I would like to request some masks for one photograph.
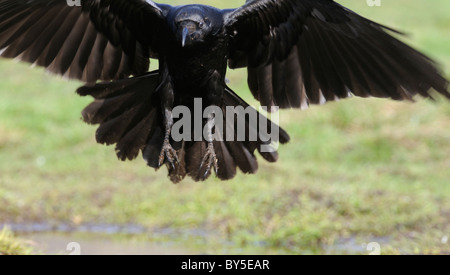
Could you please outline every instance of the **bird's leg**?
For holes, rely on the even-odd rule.
[[[218,160],[214,149],[213,140],[213,133],[214,123],[215,119],[213,114],[209,114],[208,116],[208,120],[206,126],[206,139],[208,143],[206,150],[206,152],[202,160],[202,162],[200,168],[206,167],[204,177],[206,178],[207,175],[211,168],[214,167],[214,170],[217,175],[219,167],[218,164]]]
[[[173,123],[173,119],[171,109],[165,109],[164,111],[165,115],[164,120],[165,130],[165,134],[163,143],[161,151],[159,158],[159,166],[160,166],[167,160],[172,167],[172,169],[175,169],[175,165],[179,162],[177,154],[177,151],[171,146],[170,141],[171,130]]]
[[[205,178],[212,167],[213,167],[217,175],[219,168],[217,156],[214,149],[213,140],[213,130],[215,126],[215,114],[209,113],[207,118],[205,138],[208,144],[206,150],[206,152],[202,160],[200,169],[206,166]],[[224,89],[224,80],[218,72],[214,71],[211,76],[207,84],[207,99],[210,106],[218,106],[218,107],[222,104]]]
[[[179,161],[178,159],[177,152],[170,143],[170,139],[171,131],[173,124],[173,118],[172,111],[174,100],[174,93],[172,84],[170,80],[170,77],[166,75],[164,82],[160,85],[159,90],[161,95],[161,99],[164,119],[165,134],[163,143],[161,151],[159,158],[159,167],[167,160],[172,169],[175,169],[175,165],[177,165]]]

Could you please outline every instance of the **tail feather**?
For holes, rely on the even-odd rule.
[[[245,141],[238,141],[236,130],[230,128],[236,128],[237,123],[237,113],[234,114],[234,122],[227,121],[227,114],[224,115],[224,126],[223,141],[215,140],[213,143],[216,156],[217,156],[219,168],[216,175],[220,180],[228,180],[234,178],[238,167],[243,173],[255,173],[258,169],[258,163],[255,154],[256,150],[266,160],[270,162],[275,162],[278,158],[278,154],[276,150],[266,152],[262,150],[262,145],[271,145],[271,138],[265,133],[271,133],[272,130],[278,130],[279,134],[279,142],[283,144],[289,141],[289,137],[286,132],[274,123],[269,121],[267,131],[260,131],[258,123],[254,125],[246,119],[245,129],[246,135]],[[191,142],[186,151],[186,168],[188,175],[192,177],[195,181],[202,181],[207,179],[211,174],[211,170],[207,171],[205,165],[201,166],[206,151],[207,145],[207,141]],[[248,107],[250,106],[234,93],[231,89],[227,88],[225,92],[221,108],[226,114],[228,106],[234,107],[239,106]],[[227,141],[226,135],[231,129],[234,133],[234,137],[233,141]],[[250,133],[256,134],[258,140],[254,141],[249,141]],[[259,120],[267,118],[258,113]]]
[[[112,82],[107,82],[99,83],[92,85],[88,85],[81,87],[77,90],[77,93],[82,96],[86,96],[88,95],[93,97],[96,99],[102,99],[114,97],[122,95],[128,93],[137,91],[136,89],[140,90],[144,88],[146,92],[149,92],[155,90],[158,84],[159,76],[159,71],[153,71],[143,75],[131,78],[123,79]]]
[[[111,145],[117,143],[124,135],[131,123],[133,119],[137,112],[133,107],[132,109],[127,110],[122,114],[109,120],[99,126],[96,134],[96,138],[97,142],[102,144]]]
[[[255,174],[258,169],[258,164],[256,159],[253,153],[250,152],[248,148],[243,144],[245,143],[231,142],[227,142],[227,146],[234,158],[234,160],[237,165],[242,172],[247,174],[248,173],[253,174],[254,172]]]
[[[148,166],[158,169],[161,167],[160,156],[164,138],[164,121],[160,98],[156,92],[160,79],[157,71],[142,76],[111,82],[105,82],[79,88],[77,92],[83,96],[89,95],[95,98],[94,102],[87,106],[82,113],[84,121],[90,124],[99,124],[96,134],[97,142],[109,145],[116,144],[116,152],[119,159],[124,160],[133,160],[141,153]],[[255,154],[256,150],[267,161],[274,162],[279,158],[276,151],[262,153],[261,146],[271,144],[267,134],[272,130],[278,130],[280,134],[279,139],[280,144],[290,141],[287,133],[276,124],[269,122],[268,131],[260,131],[259,126],[251,124],[246,117],[245,128],[247,137],[245,141],[237,141],[237,134],[235,128],[238,122],[236,115],[233,122],[227,121],[225,113],[224,118],[223,141],[216,139],[213,143],[218,165],[216,176],[223,181],[235,178],[238,168],[244,173],[255,173],[258,169],[258,163]],[[177,152],[179,162],[175,165],[166,164],[171,181],[175,183],[179,182],[188,176],[197,181],[203,181],[211,176],[213,167],[209,168],[203,163],[208,144],[205,140],[199,141],[184,141],[176,142],[171,139],[171,145]],[[230,89],[226,88],[221,108],[226,112],[226,106],[237,106],[250,107]],[[227,141],[226,134],[232,130],[235,134],[234,141]],[[248,140],[251,132],[257,134],[257,140],[253,141]],[[263,115],[258,113],[259,119],[266,119]]]
[[[143,151],[143,157],[144,159],[147,163],[147,165],[156,169],[160,169],[159,158],[164,139],[164,136],[163,131],[161,127],[155,127],[154,131],[153,132],[147,142]]]
[[[121,114],[124,108],[124,103],[129,101],[133,99],[132,93],[127,95],[115,97],[113,98],[96,100],[89,105],[83,110],[82,114],[83,118],[87,123],[92,124],[99,124],[104,122]]]
[[[248,149],[250,148],[247,143],[243,142],[226,142],[227,147],[234,158],[235,163],[243,173],[255,173],[258,169],[258,164],[256,158],[253,153],[254,149]],[[227,122],[226,126],[225,131],[229,133],[230,129],[235,127],[236,124],[234,120],[233,123]],[[237,135],[235,134],[233,139],[237,140]],[[246,128],[246,132],[248,132],[247,130]]]
[[[186,164],[186,171],[189,176],[195,181],[202,181],[207,179],[211,174],[211,170],[207,170],[205,165],[202,165],[203,159],[206,152],[206,141],[198,141],[196,142],[191,142],[186,149],[186,158],[185,156]]]
[[[213,143],[218,162],[218,166],[217,177],[222,180],[228,180],[234,178],[236,174],[236,164],[233,156],[230,152],[225,141],[219,141],[216,139]],[[216,135],[221,135],[221,133],[216,129]],[[225,134],[226,132],[222,133]]]
[[[139,154],[139,152],[145,148],[147,142],[149,137],[154,130],[157,123],[156,119],[157,115],[157,109],[152,109],[147,117],[140,122],[121,139],[119,141],[117,144],[116,151],[118,156],[122,161],[135,159]]]
[[[139,77],[125,79],[113,82],[107,82],[84,86],[78,89],[77,93],[83,96],[89,95],[95,98],[95,101],[89,105],[83,110],[82,115],[84,121],[90,124],[101,124],[97,130],[96,135],[97,142],[109,145],[116,144],[116,151],[120,160],[130,160],[134,159],[138,156],[140,151],[147,147],[150,138],[161,125],[161,109],[157,96],[152,92],[156,89],[159,79],[158,71],[155,71]]]
[[[186,156],[185,143],[186,142],[182,141],[172,145],[175,150],[177,150],[178,157],[179,161],[178,165],[174,166],[168,165],[169,175],[170,180],[174,183],[178,183],[182,181],[186,176],[187,175],[186,168]]]
[[[255,125],[251,123],[246,118],[246,141],[241,145],[238,143],[242,149],[246,149],[251,153],[254,159],[253,153],[256,149],[264,159],[269,162],[276,162],[278,159],[278,154],[276,150],[267,152],[264,152],[261,150],[262,146],[271,144],[271,142],[278,142],[282,144],[289,142],[290,138],[288,134],[280,127],[276,124],[269,120],[267,122],[267,130],[263,132],[260,128],[259,122]],[[226,92],[224,96],[224,105],[231,106],[242,106],[245,108],[253,108],[250,106],[230,89],[227,86]],[[266,134],[271,133],[275,130],[279,133],[278,140],[273,141],[270,136]],[[242,156],[246,156],[245,160],[249,161],[251,159],[248,155],[244,150],[244,154],[235,154],[235,156],[239,156],[240,159]],[[254,141],[249,141],[250,133],[256,134],[258,140]],[[258,121],[268,119],[258,112]],[[255,169],[248,170],[255,173],[257,169],[257,165],[251,165]],[[234,146],[233,150],[237,149],[235,141],[234,144],[228,146]],[[235,124],[236,126],[236,119]]]

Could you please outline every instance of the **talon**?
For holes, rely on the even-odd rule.
[[[217,158],[216,161],[214,163],[214,170],[216,174],[218,174],[219,168]]]
[[[201,164],[199,170],[201,170],[205,165],[206,164],[206,168],[203,178],[206,178],[211,168],[214,167],[214,170],[217,175],[219,167],[218,164],[218,160],[215,152],[214,149],[213,143],[208,143],[207,151],[204,156]]]
[[[164,141],[164,142],[159,158],[159,166],[162,166],[164,163],[166,159],[172,167],[172,169],[175,169],[175,164],[178,164],[179,162],[177,151],[172,148],[169,141]]]

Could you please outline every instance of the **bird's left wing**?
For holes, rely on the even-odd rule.
[[[449,98],[448,83],[441,75],[434,62],[389,34],[393,30],[364,18],[338,4],[331,0],[249,0],[243,7],[225,12],[225,26],[230,39],[229,66],[233,68],[248,67],[248,84],[255,97],[265,106],[296,107],[305,107],[310,103],[316,104],[356,95],[364,97],[389,97],[397,100],[410,99],[417,93],[428,98],[430,90],[434,89]]]
[[[45,67],[51,72],[82,80],[88,82],[124,78],[130,75],[142,74],[148,71],[149,65],[149,58],[151,54],[157,55],[161,45],[165,29],[165,16],[170,6],[157,4],[149,0],[0,0],[0,56],[17,59]]]

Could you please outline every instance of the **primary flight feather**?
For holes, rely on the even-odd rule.
[[[288,133],[269,121],[268,128],[279,133],[277,139],[271,139],[261,127],[248,119],[240,120],[240,114],[226,107],[252,108],[228,87],[225,80],[227,68],[247,68],[249,89],[264,107],[299,108],[353,96],[391,98],[397,100],[412,100],[414,96],[431,97],[430,91],[434,90],[450,99],[449,84],[432,60],[392,36],[393,30],[362,17],[332,0],[249,0],[240,8],[223,10],[203,5],[172,6],[145,0],[81,0],[78,5],[69,5],[67,0],[0,0],[0,56],[14,58],[45,67],[51,72],[87,82],[77,91],[81,96],[90,95],[96,100],[82,112],[85,122],[100,125],[95,136],[98,142],[110,145],[115,144],[118,157],[123,160],[136,158],[141,152],[148,165],[157,169],[164,165],[168,167],[170,180],[177,183],[188,175],[195,180],[206,180],[213,170],[220,179],[226,180],[234,177],[238,168],[245,173],[255,173],[258,167],[255,150],[267,161],[274,162],[278,157],[277,152],[262,150],[262,146],[278,141],[283,144],[289,141]],[[212,116],[200,117],[207,138],[174,140],[171,135],[172,129],[178,118],[172,114],[176,106],[185,106],[194,113],[197,98],[203,99],[202,111],[209,106],[217,106],[226,113],[233,112],[233,121],[223,119],[226,126],[219,129],[213,122],[216,118]],[[238,127],[239,121],[243,121],[247,139],[236,138],[223,140],[212,138],[219,134],[230,135]],[[149,72],[150,58],[159,59],[159,70]],[[255,139],[248,139],[249,133],[255,133]],[[264,119],[262,115],[256,114],[259,120]]]

